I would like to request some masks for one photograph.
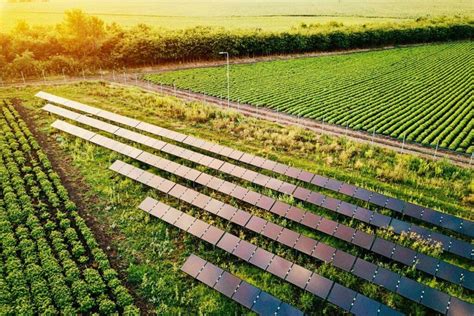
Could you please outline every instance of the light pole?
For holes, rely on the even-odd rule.
[[[226,65],[227,71],[227,75],[226,73],[227,79],[227,105],[229,109],[230,107],[230,80],[229,63],[229,53],[227,52],[219,52],[220,55],[226,55],[226,61],[227,67]]]

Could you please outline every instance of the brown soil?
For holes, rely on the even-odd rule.
[[[86,222],[88,226],[93,232],[95,237],[101,248],[107,255],[111,265],[119,274],[120,278],[131,294],[134,298],[135,305],[141,310],[141,314],[146,315],[153,315],[153,307],[138,295],[135,287],[127,282],[127,274],[126,269],[128,264],[118,258],[117,251],[110,239],[120,239],[121,236],[112,237],[106,233],[106,227],[95,219],[89,212],[87,205],[95,205],[98,199],[97,197],[88,195],[90,188],[80,174],[72,165],[72,159],[63,152],[52,138],[39,131],[35,121],[30,112],[22,105],[20,99],[12,100],[15,107],[40,145],[43,150],[47,155],[54,169],[59,175],[63,184],[66,188],[72,201],[77,205],[78,211],[81,216]]]

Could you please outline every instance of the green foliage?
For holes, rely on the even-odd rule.
[[[429,146],[470,153],[474,133],[474,107],[468,87],[471,82],[467,79],[473,70],[458,61],[468,59],[474,46],[471,41],[452,44],[431,45],[354,54],[237,65],[231,67],[231,100],[253,105],[265,106],[279,112],[285,112],[295,116],[309,118],[359,130],[363,130]],[[158,84],[173,85],[220,98],[227,94],[224,67],[190,69],[146,75],[146,79]],[[438,172],[446,175],[455,171],[440,163]]]
[[[132,298],[110,267],[108,260],[99,247],[93,235],[75,209],[60,178],[53,170],[50,162],[16,111],[12,106],[2,105],[0,109],[0,129],[5,133],[0,133],[0,187],[3,191],[0,197],[0,254],[6,264],[0,266],[5,272],[5,279],[0,272],[0,311],[24,315],[43,314],[68,314],[87,313],[93,310],[103,310],[108,314],[126,310],[136,311]],[[69,213],[61,212],[63,208],[69,209]],[[93,261],[96,256],[101,263]],[[103,278],[101,273],[107,274],[107,278]],[[109,288],[105,285],[104,280],[108,282]],[[118,306],[112,300],[118,301]]]
[[[325,25],[316,25],[279,32],[273,32],[257,30],[237,30],[229,31],[222,28],[197,27],[184,30],[153,29],[148,26],[141,24],[129,29],[124,29],[116,25],[105,26],[104,22],[95,17],[74,10],[66,13],[65,20],[55,27],[30,27],[24,24],[10,33],[0,35],[0,69],[2,76],[19,79],[20,71],[26,76],[41,77],[44,72],[48,74],[62,74],[63,70],[69,74],[78,74],[84,70],[97,71],[99,67],[103,69],[148,65],[162,62],[206,60],[217,59],[219,50],[227,50],[233,57],[238,57],[339,50],[464,39],[472,38],[474,28],[469,18],[440,18],[429,20],[425,19],[396,23],[382,23],[348,26],[332,23]]]

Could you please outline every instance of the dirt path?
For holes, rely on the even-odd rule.
[[[429,159],[440,159],[445,158],[460,166],[467,167],[473,167],[471,158],[465,155],[460,155],[453,152],[442,150],[435,151],[435,149],[415,144],[407,143],[403,143],[393,138],[381,135],[373,135],[366,132],[358,131],[331,124],[323,124],[317,121],[309,119],[296,117],[285,113],[277,112],[271,109],[263,107],[257,108],[254,106],[240,103],[230,102],[228,107],[227,100],[208,96],[203,94],[177,89],[173,89],[172,87],[156,85],[142,80],[137,80],[133,77],[129,77],[126,82],[119,83],[121,84],[134,85],[149,91],[157,92],[178,97],[188,101],[198,101],[203,102],[223,108],[230,108],[248,116],[252,116],[286,125],[296,125],[320,133],[337,136],[344,136],[354,141],[368,143],[373,143],[381,146],[401,153],[414,154]]]
[[[354,141],[376,144],[401,153],[414,154],[429,159],[440,159],[445,158],[462,167],[473,167],[474,159],[466,155],[459,154],[455,152],[441,149],[435,152],[433,148],[411,143],[404,144],[397,139],[381,135],[372,135],[366,132],[349,129],[336,125],[326,124],[310,119],[300,118],[266,108],[259,108],[249,105],[230,102],[230,108],[238,111],[245,115],[251,116],[276,122],[287,125],[297,125],[319,133],[337,136],[344,136]],[[150,84],[137,78],[143,74],[193,68],[224,65],[226,61],[201,61],[186,63],[174,63],[166,64],[155,67],[144,67],[131,70],[127,73],[115,71],[92,76],[65,77],[61,79],[49,80],[38,80],[6,84],[2,82],[2,87],[9,86],[48,85],[58,85],[75,83],[83,81],[89,81],[102,80],[129,86],[137,86],[147,90],[175,96],[190,101],[201,101],[223,108],[227,108],[227,101],[217,98],[207,96],[203,94],[177,89],[170,87]],[[391,46],[375,49],[362,49],[347,51],[283,55],[277,55],[243,58],[232,60],[232,64],[243,64],[267,61],[342,54],[349,54],[377,50],[383,50],[396,48]],[[418,46],[427,44],[418,44],[409,46]]]

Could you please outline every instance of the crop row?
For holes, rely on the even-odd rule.
[[[455,151],[472,153],[474,149],[472,130],[473,120],[472,72],[473,68],[472,42],[460,42],[345,55],[275,61],[231,66],[231,88],[230,99],[257,106],[265,106],[278,111],[349,127],[354,129],[377,133],[429,146],[438,146]],[[147,80],[218,97],[226,97],[225,67],[212,67],[191,69],[147,75]]]
[[[117,272],[112,268],[106,255],[99,246],[93,234],[77,211],[58,175],[53,169],[49,160],[15,109],[9,105],[4,105],[0,114],[0,186],[2,190],[0,197],[0,277],[0,314],[19,314],[23,315],[46,314],[82,314],[97,313],[105,315],[120,313],[131,315],[140,314],[133,303],[133,299],[118,277]]]

